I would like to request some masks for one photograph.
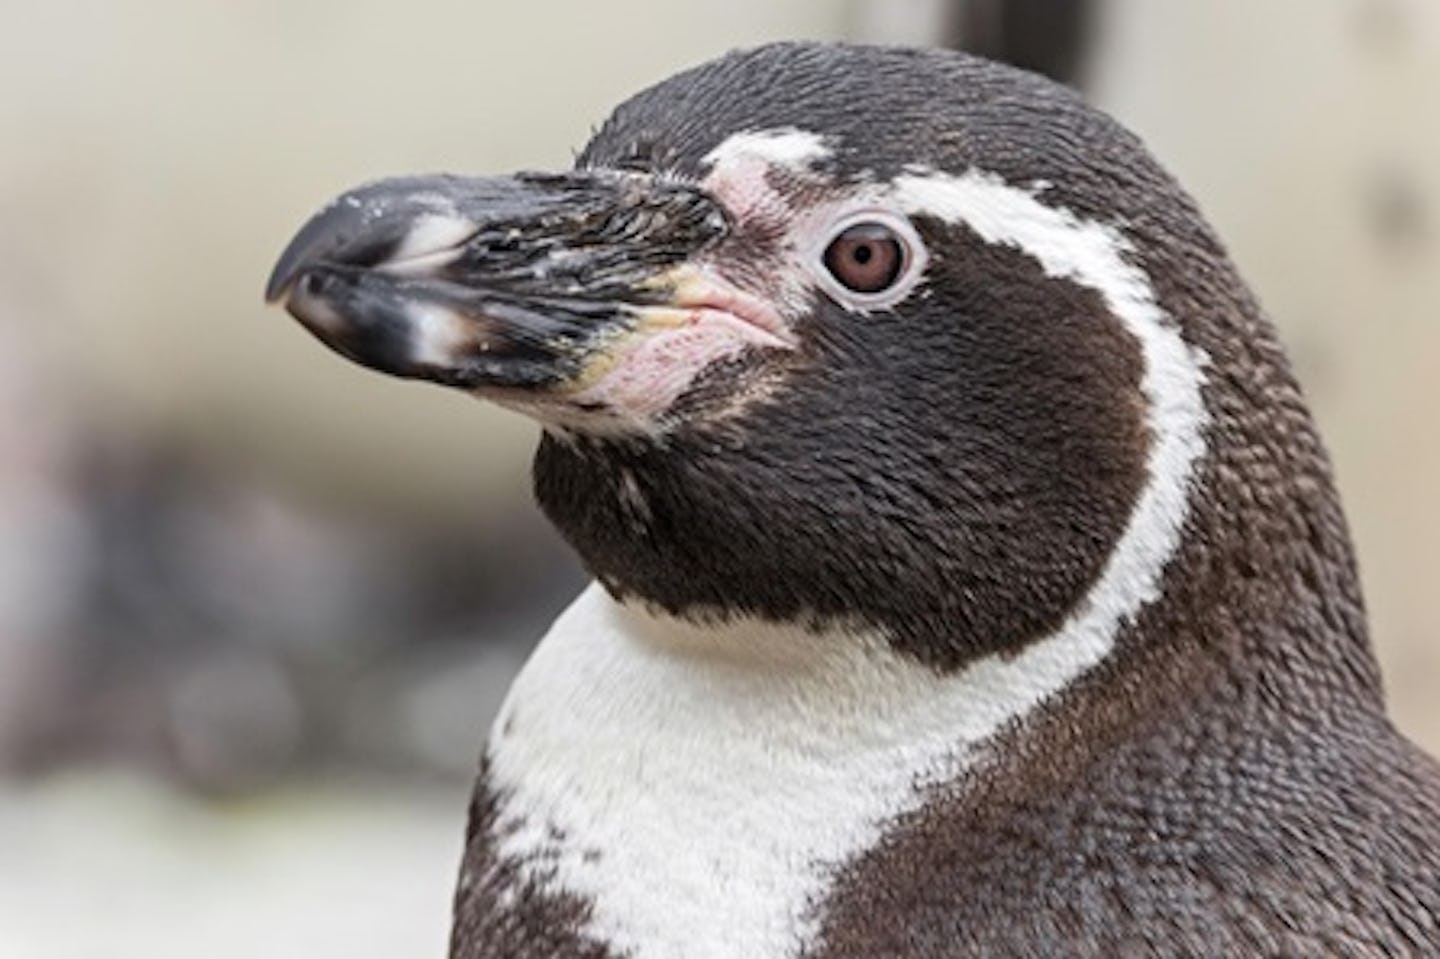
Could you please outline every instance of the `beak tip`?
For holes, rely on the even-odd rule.
[[[307,265],[308,258],[295,242],[285,250],[275,264],[267,279],[264,290],[264,298],[267,305],[274,305],[286,298],[294,283]]]
[[[273,276],[267,283],[264,293],[264,301],[267,306],[277,306],[285,299],[290,285],[287,280]]]

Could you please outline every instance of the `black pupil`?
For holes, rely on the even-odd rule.
[[[847,228],[832,240],[824,255],[825,266],[840,284],[853,292],[870,294],[882,292],[895,284],[907,264],[907,250],[894,231],[880,223],[860,223]]]

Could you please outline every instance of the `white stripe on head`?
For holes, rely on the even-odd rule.
[[[746,158],[763,161],[770,166],[801,172],[833,154],[821,135],[791,127],[759,130],[743,131],[729,136],[705,155],[700,162],[712,168],[719,168]]]
[[[1126,258],[1132,253],[1128,240],[1114,227],[1080,219],[1067,210],[1046,205],[1029,192],[1007,185],[999,177],[972,170],[962,175],[918,171],[900,175],[892,185],[895,198],[909,215],[926,215],[967,226],[988,243],[1010,246],[1036,259],[1048,276],[1066,278],[1100,294],[1108,308],[1140,346],[1144,364],[1141,388],[1147,402],[1145,419],[1150,441],[1146,467],[1148,479],[1100,578],[1053,641],[1069,636],[1076,647],[1094,648],[1096,659],[1108,651],[1121,624],[1158,596],[1162,571],[1175,551],[1188,510],[1188,489],[1195,461],[1205,452],[1203,432],[1207,417],[1200,391],[1207,361],[1202,351],[1183,342],[1175,322],[1164,314],[1143,271]]]
[[[792,221],[795,213],[788,197],[774,186],[770,174],[777,170],[801,177],[812,175],[812,166],[832,154],[821,135],[792,128],[745,131],[731,135],[707,153],[700,162],[709,169],[701,185],[724,206],[731,217],[741,222],[761,220],[771,222],[781,229]],[[780,292],[776,306],[782,307],[792,298]]]
[[[1008,245],[1035,258],[1045,272],[1093,289],[1140,345],[1149,436],[1145,485],[1100,577],[1058,631],[1007,657],[988,656],[947,677],[893,653],[881,634],[838,626],[822,635],[794,625],[742,621],[704,627],[617,605],[594,585],[555,623],[511,690],[489,744],[491,787],[502,799],[494,840],[502,856],[520,862],[522,875],[543,887],[584,897],[592,906],[583,932],[627,955],[787,957],[801,953],[814,936],[829,882],[840,867],[878,841],[889,822],[924,802],[923,787],[957,779],[998,731],[1035,710],[1109,655],[1124,624],[1158,596],[1164,568],[1178,548],[1195,463],[1204,451],[1203,355],[1184,343],[1116,229],[1079,218],[985,174],[951,175],[913,171],[889,186],[887,195],[907,211],[967,225],[989,243]]]

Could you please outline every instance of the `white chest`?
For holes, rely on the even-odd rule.
[[[492,787],[502,797],[495,838],[501,856],[520,861],[525,877],[593,904],[586,933],[636,957],[794,956],[813,934],[819,904],[836,869],[878,840],[889,820],[918,806],[925,785],[959,778],[985,740],[1003,724],[1024,714],[1102,657],[1109,643],[1046,640],[1009,661],[985,660],[947,679],[896,657],[876,638],[853,634],[810,634],[795,628],[750,622],[707,629],[622,608],[593,585],[558,620],[513,686],[489,741]]]

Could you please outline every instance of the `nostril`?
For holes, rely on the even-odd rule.
[[[305,296],[319,296],[323,294],[325,288],[328,284],[324,274],[313,271],[309,271],[301,275],[297,283],[297,292]]]

